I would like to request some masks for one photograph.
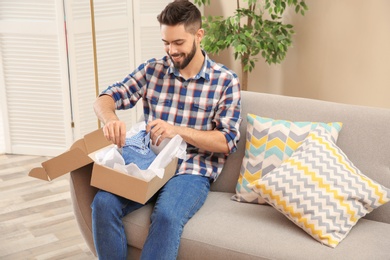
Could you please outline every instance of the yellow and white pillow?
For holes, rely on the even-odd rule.
[[[334,248],[344,239],[359,219],[390,200],[390,190],[362,174],[335,143],[327,132],[323,128],[318,127],[310,133],[297,150],[280,166],[258,180],[249,185],[255,192],[262,196],[265,200],[315,239],[326,245]]]
[[[322,126],[331,136],[333,141],[337,142],[338,134],[342,127],[342,123],[338,122],[329,123],[313,122],[294,122],[286,120],[277,120],[270,118],[261,117],[253,114],[247,114],[247,129],[245,154],[242,163],[239,178],[236,187],[236,193],[231,199],[241,202],[245,202],[263,204],[265,203],[264,199],[248,187],[248,184],[259,179],[281,165],[282,162],[291,156],[291,155],[307,136],[309,132],[318,126]]]

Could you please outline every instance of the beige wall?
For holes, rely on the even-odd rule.
[[[295,14],[292,10],[286,14],[285,19],[294,25],[296,33],[293,40],[293,46],[289,51],[285,60],[281,65],[267,65],[261,58],[250,76],[250,83],[249,90],[270,93],[304,97],[354,104],[390,108],[390,1],[386,0],[367,1],[361,0],[306,0],[309,10],[304,17]],[[212,0],[212,5],[205,9],[205,14],[222,15],[231,15],[234,11],[236,1],[230,0]],[[226,51],[214,58],[230,67],[238,73],[240,69],[238,63],[234,61],[231,52]]]

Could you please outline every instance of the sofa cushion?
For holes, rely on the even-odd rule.
[[[363,219],[359,222],[346,239],[334,250],[319,243],[313,239],[298,227],[269,205],[263,205],[244,203],[229,200],[233,193],[215,192],[211,191],[204,205],[185,226],[181,240],[178,259],[199,259],[230,260],[241,259],[246,260],[253,259],[298,259],[303,260],[314,259],[319,260],[326,259],[387,259],[389,254],[390,242],[389,236],[390,232],[390,225],[384,223]],[[125,225],[128,242],[131,247],[131,252],[141,248],[146,238],[150,223],[150,216],[153,205],[148,205],[124,217],[123,221]]]
[[[322,127],[318,127],[309,133],[308,137],[303,141],[301,146],[278,168],[249,185],[254,191],[258,193],[269,203],[318,241],[331,247],[336,247],[347,235],[359,219],[390,200],[390,190],[362,174],[335,143],[333,138]]]
[[[277,167],[290,156],[306,137],[311,130],[320,125],[324,127],[331,135],[334,141],[337,140],[339,132],[342,128],[342,124],[338,122],[329,123],[313,122],[294,122],[286,120],[277,120],[259,116],[252,114],[247,114],[247,129],[245,155],[243,159],[239,177],[236,186],[236,194],[231,198],[237,201],[264,204],[265,200],[246,185],[259,179]]]

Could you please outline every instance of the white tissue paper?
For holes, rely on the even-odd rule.
[[[157,155],[155,159],[148,168],[149,169],[143,170],[139,169],[137,165],[133,163],[126,165],[124,160],[121,154],[118,150],[117,146],[112,146],[104,149],[95,154],[95,161],[99,164],[106,166],[127,174],[149,181],[156,176],[163,179],[165,166],[166,167],[174,158],[185,159],[187,146],[184,140],[178,134],[171,139],[166,139],[158,146],[151,144],[151,148]],[[136,123],[126,134],[127,139],[142,130],[145,130],[146,126],[145,122]]]

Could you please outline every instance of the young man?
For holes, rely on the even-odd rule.
[[[147,131],[151,133],[152,143],[159,145],[165,138],[172,138],[178,133],[188,144],[186,159],[179,161],[176,173],[158,193],[153,213],[148,236],[142,251],[142,259],[176,259],[178,253],[181,235],[185,224],[202,207],[210,188],[210,183],[216,180],[229,153],[234,152],[239,138],[239,125],[241,121],[240,108],[240,88],[237,76],[225,67],[212,61],[200,47],[204,31],[201,27],[201,15],[198,9],[188,0],[176,0],[168,5],[158,17],[162,39],[167,56],[159,60],[153,59],[141,65],[123,80],[109,87],[97,98],[94,107],[97,116],[104,124],[103,130],[106,138],[120,147],[124,145],[126,130],[125,123],[119,120],[115,113],[116,109],[130,109],[142,98]],[[100,190],[96,195],[92,204],[93,233],[96,250],[100,259],[126,259],[127,251],[127,242],[121,218],[131,212],[142,207],[143,205]]]

